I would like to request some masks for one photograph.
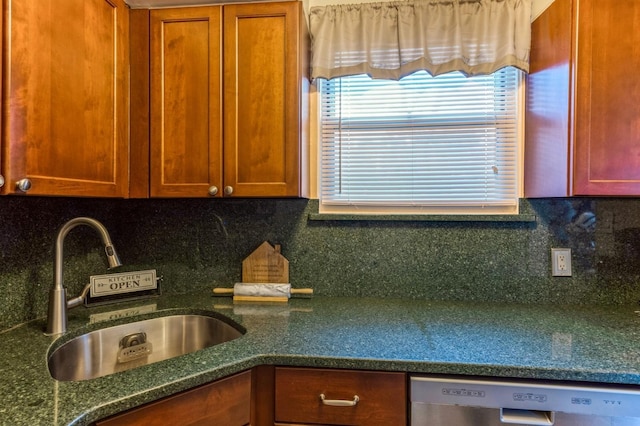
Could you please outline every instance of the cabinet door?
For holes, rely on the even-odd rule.
[[[530,72],[527,78],[527,96],[525,154],[525,197],[563,197],[577,195],[605,196],[626,195],[640,195],[640,108],[637,101],[640,97],[640,86],[631,73],[640,65],[638,20],[640,16],[640,2],[621,2],[610,0],[556,0],[532,25],[532,43]]]
[[[123,0],[66,0],[62,2],[49,0],[8,0],[4,3],[4,14],[9,20],[3,43],[3,52],[5,65],[2,133],[3,145],[3,170],[6,181],[3,193],[22,193],[16,186],[17,181],[30,182],[29,194],[40,195],[97,196],[125,197],[128,189],[128,10]]]
[[[221,64],[221,8],[218,6],[151,10],[151,138],[150,159],[151,197],[206,197],[210,187],[220,188],[222,182]]]
[[[250,420],[251,386],[251,372],[247,371],[156,402],[98,422],[96,426],[108,426],[125,425],[129,426],[180,425],[202,425],[209,424],[214,425],[241,426],[249,424]]]
[[[306,53],[306,40],[300,2],[283,2],[224,5],[224,129],[224,176],[225,194],[253,197],[268,196],[301,196],[300,178],[304,172],[300,166],[306,107],[303,102],[306,98],[303,67]]]
[[[575,127],[575,150],[574,195],[640,195],[640,85],[633,71],[640,68],[640,1],[590,0],[580,0],[578,11],[578,40]]]

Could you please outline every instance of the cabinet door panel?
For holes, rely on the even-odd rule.
[[[238,182],[282,182],[286,180],[285,169],[285,145],[286,137],[285,128],[286,106],[284,101],[286,68],[286,59],[283,47],[286,40],[286,16],[273,15],[237,20],[237,69],[241,72],[237,86],[237,109],[239,113],[237,119],[237,174]]]
[[[225,186],[232,186],[234,196],[299,196],[300,128],[300,104],[301,100],[300,79],[300,27],[298,2],[224,5],[224,51],[225,163],[224,176]]]
[[[623,2],[608,0],[581,0],[578,12],[578,51],[577,76],[576,133],[574,194],[579,195],[640,195],[640,108],[637,103],[640,98],[640,84],[631,71],[640,68],[640,2]]]
[[[115,416],[105,420],[97,422],[97,426],[114,426],[125,425],[129,426],[194,425],[217,425],[242,426],[250,423],[251,380],[251,372],[247,371],[179,394]]]
[[[122,0],[68,0],[64,2],[11,0],[5,3],[6,16],[11,20],[10,30],[4,41],[5,60],[9,71],[5,76],[6,96],[3,129],[5,173],[9,182],[5,187],[5,192],[14,192],[15,181],[28,177],[32,183],[30,195],[126,196],[128,183],[128,9]]]
[[[221,148],[220,43],[220,6],[196,8],[162,9],[151,11],[151,196],[208,196],[208,189],[211,185],[220,186],[222,178]]]

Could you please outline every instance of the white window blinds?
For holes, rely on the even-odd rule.
[[[468,78],[457,72],[432,77],[422,70],[397,81],[372,79],[365,75],[345,77],[321,82],[321,139],[320,190],[321,206],[477,206],[516,206],[518,197],[518,87],[521,76],[519,70],[509,67],[488,75]]]

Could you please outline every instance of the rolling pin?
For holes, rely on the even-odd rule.
[[[233,288],[214,288],[213,293],[217,295],[234,295],[234,301],[266,301],[285,302],[293,295],[297,295],[309,297],[314,293],[312,288],[293,289],[289,283],[236,283]]]

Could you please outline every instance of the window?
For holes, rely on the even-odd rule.
[[[432,77],[422,70],[396,81],[371,79],[366,74],[320,81],[320,211],[326,213],[338,212],[383,213],[516,213],[520,186],[519,147],[521,139],[519,125],[521,71],[508,66],[490,75],[467,77],[457,72]]]

